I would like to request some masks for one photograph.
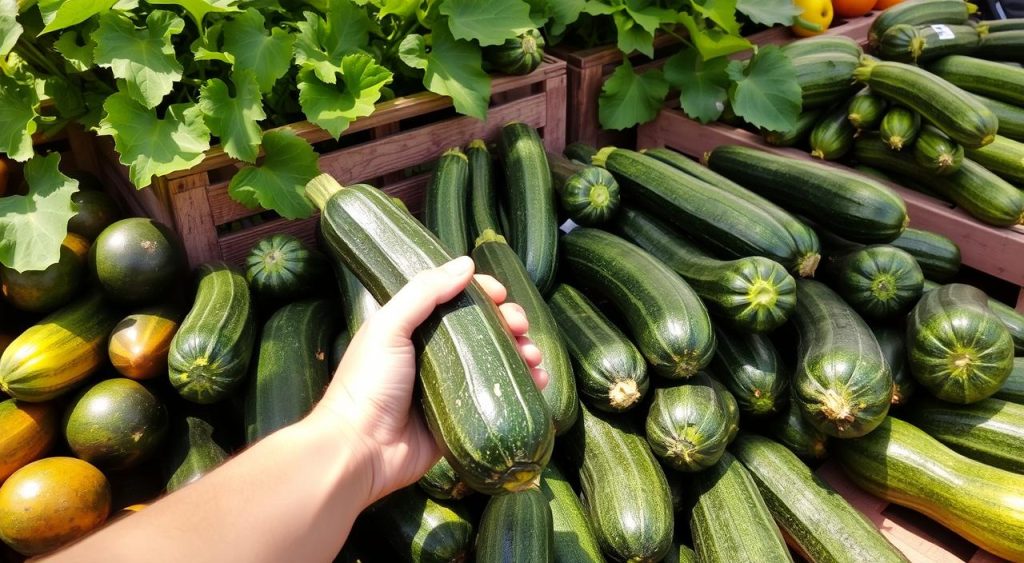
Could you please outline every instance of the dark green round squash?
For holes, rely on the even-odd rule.
[[[713,361],[714,373],[734,395],[741,413],[751,416],[769,416],[784,410],[788,403],[789,393],[789,379],[784,370],[778,353],[768,336],[749,332],[729,331],[716,327],[716,355]]]
[[[907,312],[919,300],[923,290],[924,278],[921,268],[913,256],[905,251],[889,245],[871,245],[829,260],[826,270],[834,279],[833,288],[863,317],[871,319],[888,319]]]
[[[544,38],[538,30],[532,29],[516,37],[506,40],[503,44],[484,48],[484,59],[492,69],[498,72],[511,75],[525,75],[530,73],[540,65],[543,59],[545,43]]]
[[[772,421],[767,428],[767,434],[782,444],[799,457],[808,461],[825,459],[828,453],[828,445],[829,437],[805,419],[799,404],[791,399],[786,412]]]
[[[118,303],[135,305],[152,303],[166,298],[168,293],[182,275],[185,262],[182,244],[177,234],[163,224],[148,218],[129,218],[115,222],[105,229],[96,240],[90,254],[90,265],[105,296]]]
[[[74,233],[69,233],[62,242],[59,261],[43,270],[19,272],[11,268],[0,265],[0,278],[3,296],[15,307],[21,310],[34,313],[49,313],[69,302],[84,285],[85,265],[90,243],[84,238]]]
[[[560,203],[574,223],[584,226],[596,226],[607,222],[619,208],[620,200],[620,187],[610,172],[602,168],[594,166],[586,166],[558,187]]]
[[[965,153],[963,147],[951,139],[939,129],[931,125],[925,125],[921,130],[914,144],[914,155],[916,162],[938,175],[949,175],[959,170],[964,158]]]
[[[252,290],[260,297],[279,300],[292,300],[308,296],[315,288],[317,282],[326,271],[325,257],[320,253],[310,249],[299,239],[293,235],[278,233],[261,239],[251,250],[246,260],[246,277]]]
[[[104,229],[120,218],[121,214],[117,205],[113,199],[104,192],[95,190],[80,190],[71,196],[72,202],[78,205],[78,209],[75,215],[68,221],[68,232],[80,235],[89,241],[95,240]]]
[[[728,443],[730,431],[730,415],[717,391],[706,374],[699,373],[682,384],[658,389],[654,393],[646,423],[646,436],[654,454],[665,463],[676,470],[688,472],[700,471],[714,465],[721,457]]]

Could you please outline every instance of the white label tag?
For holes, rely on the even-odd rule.
[[[571,219],[567,219],[565,223],[560,226],[560,230],[566,234],[570,232],[575,229],[578,225],[574,223]]]
[[[948,26],[940,24],[935,24],[930,26],[937,34],[938,39],[943,40],[949,40],[955,38],[955,34]]]

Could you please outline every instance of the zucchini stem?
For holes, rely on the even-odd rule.
[[[623,410],[634,404],[640,397],[636,381],[632,379],[617,381],[609,389],[609,404],[616,409]]]
[[[344,188],[329,174],[324,173],[312,179],[306,186],[304,191],[306,195],[318,209],[323,210],[331,196]]]

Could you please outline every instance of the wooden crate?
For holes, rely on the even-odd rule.
[[[568,90],[567,107],[572,109],[567,116],[566,143],[582,142],[598,147],[610,145],[632,147],[636,138],[636,129],[621,131],[602,130],[598,117],[598,101],[603,84],[623,59],[617,47],[613,45],[582,49],[576,49],[563,45],[558,45],[549,50],[553,55],[567,62]],[[655,41],[655,55],[653,59],[637,54],[629,58],[639,72],[663,66],[666,59],[677,51],[678,40],[669,35],[658,35]],[[868,28],[880,12],[874,11],[865,16],[839,22],[827,31],[827,35],[840,35],[858,39],[866,37]],[[774,27],[751,35],[747,38],[755,45],[781,45],[797,39],[787,27]]]
[[[559,152],[564,148],[566,83],[565,62],[548,57],[536,71],[526,76],[504,76],[493,79],[491,104],[486,121],[455,114],[450,99],[426,92],[379,103],[371,116],[354,121],[341,137],[340,148],[322,151],[318,162],[321,171],[332,175],[343,184],[370,182],[392,195],[402,198],[414,214],[422,210],[423,190],[429,178],[429,165],[449,147],[465,145],[474,138],[493,138],[503,125],[511,121],[521,121],[539,129],[549,150]],[[291,233],[312,244],[318,216],[290,222],[264,210],[246,208],[228,197],[228,185],[235,172],[245,164],[227,156],[218,146],[211,149],[202,163],[191,169],[156,178],[152,188],[137,191],[128,180],[127,169],[119,164],[109,136],[100,138],[101,171],[119,199],[132,214],[151,217],[174,228],[183,238],[191,267],[215,259],[239,265],[256,241],[271,233]],[[305,121],[287,126],[312,144],[335,141],[327,132]],[[227,232],[228,226],[242,226]]]
[[[912,227],[944,234],[960,246],[963,264],[1022,288],[1018,294],[1016,309],[1024,313],[1024,227],[1018,226],[1007,229],[985,225],[951,204],[886,181],[905,200]],[[720,145],[733,144],[760,148],[779,154],[796,158],[811,159],[810,154],[796,149],[776,147],[765,144],[760,136],[745,130],[718,123],[702,125],[688,118],[677,110],[666,109],[661,111],[656,120],[640,128],[638,135],[638,147],[643,148],[665,146],[696,158],[702,158],[705,153]]]

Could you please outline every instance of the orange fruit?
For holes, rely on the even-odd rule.
[[[883,10],[891,7],[902,2],[904,0],[877,0],[874,6],[874,10]]]
[[[832,0],[833,9],[835,14],[842,17],[849,18],[859,17],[864,15],[871,11],[878,0]]]

